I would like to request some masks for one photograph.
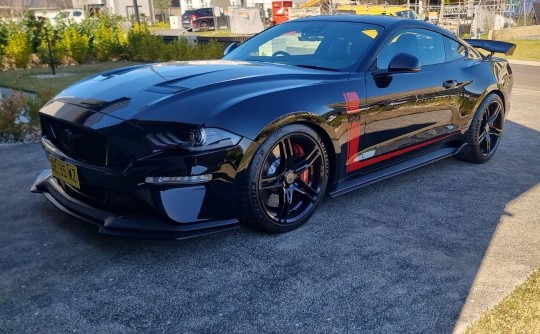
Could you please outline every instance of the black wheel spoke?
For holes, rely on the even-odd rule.
[[[488,116],[487,122],[489,125],[493,125],[499,115],[501,108],[501,107],[497,102],[495,110]],[[488,114],[487,112],[486,114]]]
[[[278,188],[282,186],[282,182],[281,178],[283,177],[283,173],[280,174],[275,176],[270,177],[262,178],[261,179],[259,187],[261,189],[274,189]]]
[[[502,133],[502,129],[497,128],[494,126],[490,126],[489,129],[490,127],[490,132],[493,134],[497,136],[500,136]]]
[[[305,181],[300,178],[297,178],[298,186],[296,189],[297,192],[308,198],[311,202],[315,202],[319,194],[320,193],[305,182]]]
[[[278,143],[281,157],[283,160],[285,164],[285,166],[289,166],[294,158],[294,152],[292,143],[290,137],[285,137]]]
[[[287,223],[287,218],[289,213],[290,207],[292,200],[292,192],[287,189],[283,188],[283,189],[282,193],[280,197],[279,214],[278,218],[283,222]]]
[[[294,171],[296,174],[300,174],[314,164],[321,155],[320,151],[318,147],[314,147],[314,148],[307,157],[303,159],[295,165]]]
[[[489,133],[488,131],[488,136],[490,136],[499,137],[500,135],[500,133],[496,132],[494,132],[490,131]]]
[[[484,153],[489,154],[491,151],[491,138],[487,132],[485,136],[486,142],[486,152]]]
[[[487,136],[487,132],[482,132],[479,137],[478,140],[479,145],[481,143],[485,140]]]

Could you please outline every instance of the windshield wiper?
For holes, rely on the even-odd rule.
[[[295,66],[305,68],[321,70],[331,71],[340,72],[340,70],[334,68],[330,68],[318,66],[313,65],[299,64],[292,64]]]

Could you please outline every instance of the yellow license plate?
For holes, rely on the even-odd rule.
[[[49,160],[51,167],[53,176],[54,176],[68,184],[78,189],[80,189],[78,174],[76,166],[65,162],[58,159],[52,156],[49,156]]]

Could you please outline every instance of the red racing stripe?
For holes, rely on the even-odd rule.
[[[363,160],[362,163],[362,167],[364,167],[386,160],[397,156],[414,150],[431,144],[443,140],[455,134],[453,133],[417,144],[401,149],[391,152],[369,159]]]
[[[354,159],[357,154],[358,154],[360,146],[361,124],[359,120],[350,122],[348,132],[348,138],[346,170],[348,173],[360,168],[362,163],[359,161],[355,162]],[[346,102],[346,106],[347,114],[355,114],[359,112],[360,104],[360,100],[358,94],[355,92],[347,92],[343,94]]]
[[[416,144],[368,159],[358,161],[354,161],[360,150],[361,123],[360,120],[356,120],[349,123],[348,135],[347,156],[346,168],[347,174],[363,167],[369,166],[400,155],[440,141],[454,135],[454,133],[449,134],[427,141]],[[345,97],[347,114],[350,115],[358,113],[360,108],[360,99],[356,92],[346,92],[342,95]]]

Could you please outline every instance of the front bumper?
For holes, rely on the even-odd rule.
[[[63,211],[82,220],[99,226],[99,232],[105,234],[121,236],[152,238],[182,239],[219,232],[239,227],[238,221],[235,219],[223,220],[201,221],[193,223],[175,223],[168,219],[156,216],[133,214],[118,214],[92,206],[75,198],[66,192],[58,180],[52,176],[50,169],[46,169],[41,172],[32,186],[31,191],[44,194],[50,202]]]

